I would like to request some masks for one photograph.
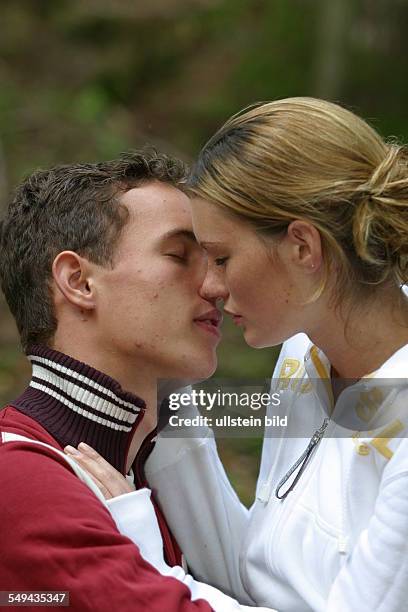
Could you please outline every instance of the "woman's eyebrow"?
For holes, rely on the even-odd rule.
[[[204,248],[208,247],[209,246],[219,245],[222,244],[220,241],[199,241],[200,246]]]

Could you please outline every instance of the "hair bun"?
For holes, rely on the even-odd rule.
[[[388,152],[386,156],[378,166],[367,183],[366,186],[367,192],[373,197],[381,196],[383,192],[387,189],[387,186],[392,183],[396,173],[403,148],[402,146],[390,145],[388,148]]]
[[[390,144],[387,153],[368,181],[357,190],[358,200],[354,215],[353,226],[353,235],[356,252],[361,259],[377,268],[377,282],[382,282],[390,273],[394,273],[399,283],[407,283],[408,269],[408,147]]]

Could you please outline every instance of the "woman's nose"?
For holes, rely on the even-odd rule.
[[[216,271],[212,270],[209,267],[199,291],[200,296],[207,300],[222,299],[225,301],[227,298],[229,293],[221,274]]]

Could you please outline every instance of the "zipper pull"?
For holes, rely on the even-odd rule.
[[[320,441],[324,434],[329,422],[329,418],[325,418],[321,427],[317,429],[315,433],[314,433],[311,441],[315,444],[316,444]]]
[[[299,479],[314,449],[320,441],[324,434],[329,422],[329,418],[325,418],[321,427],[316,430],[309,442],[307,447],[300,457],[279,482],[275,490],[275,496],[281,500],[285,499],[289,493],[293,490]],[[281,496],[280,491],[292,475],[298,468],[300,468],[295,477],[292,483],[286,491]]]

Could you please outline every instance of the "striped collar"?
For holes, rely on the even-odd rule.
[[[19,398],[11,403],[15,408],[40,423],[56,440],[62,448],[68,444],[76,446],[83,440],[94,448],[117,469],[124,473],[128,450],[135,430],[143,417],[145,403],[132,393],[124,391],[116,380],[97,370],[64,354],[41,345],[30,347],[29,359],[32,365],[32,378],[28,387]]]

